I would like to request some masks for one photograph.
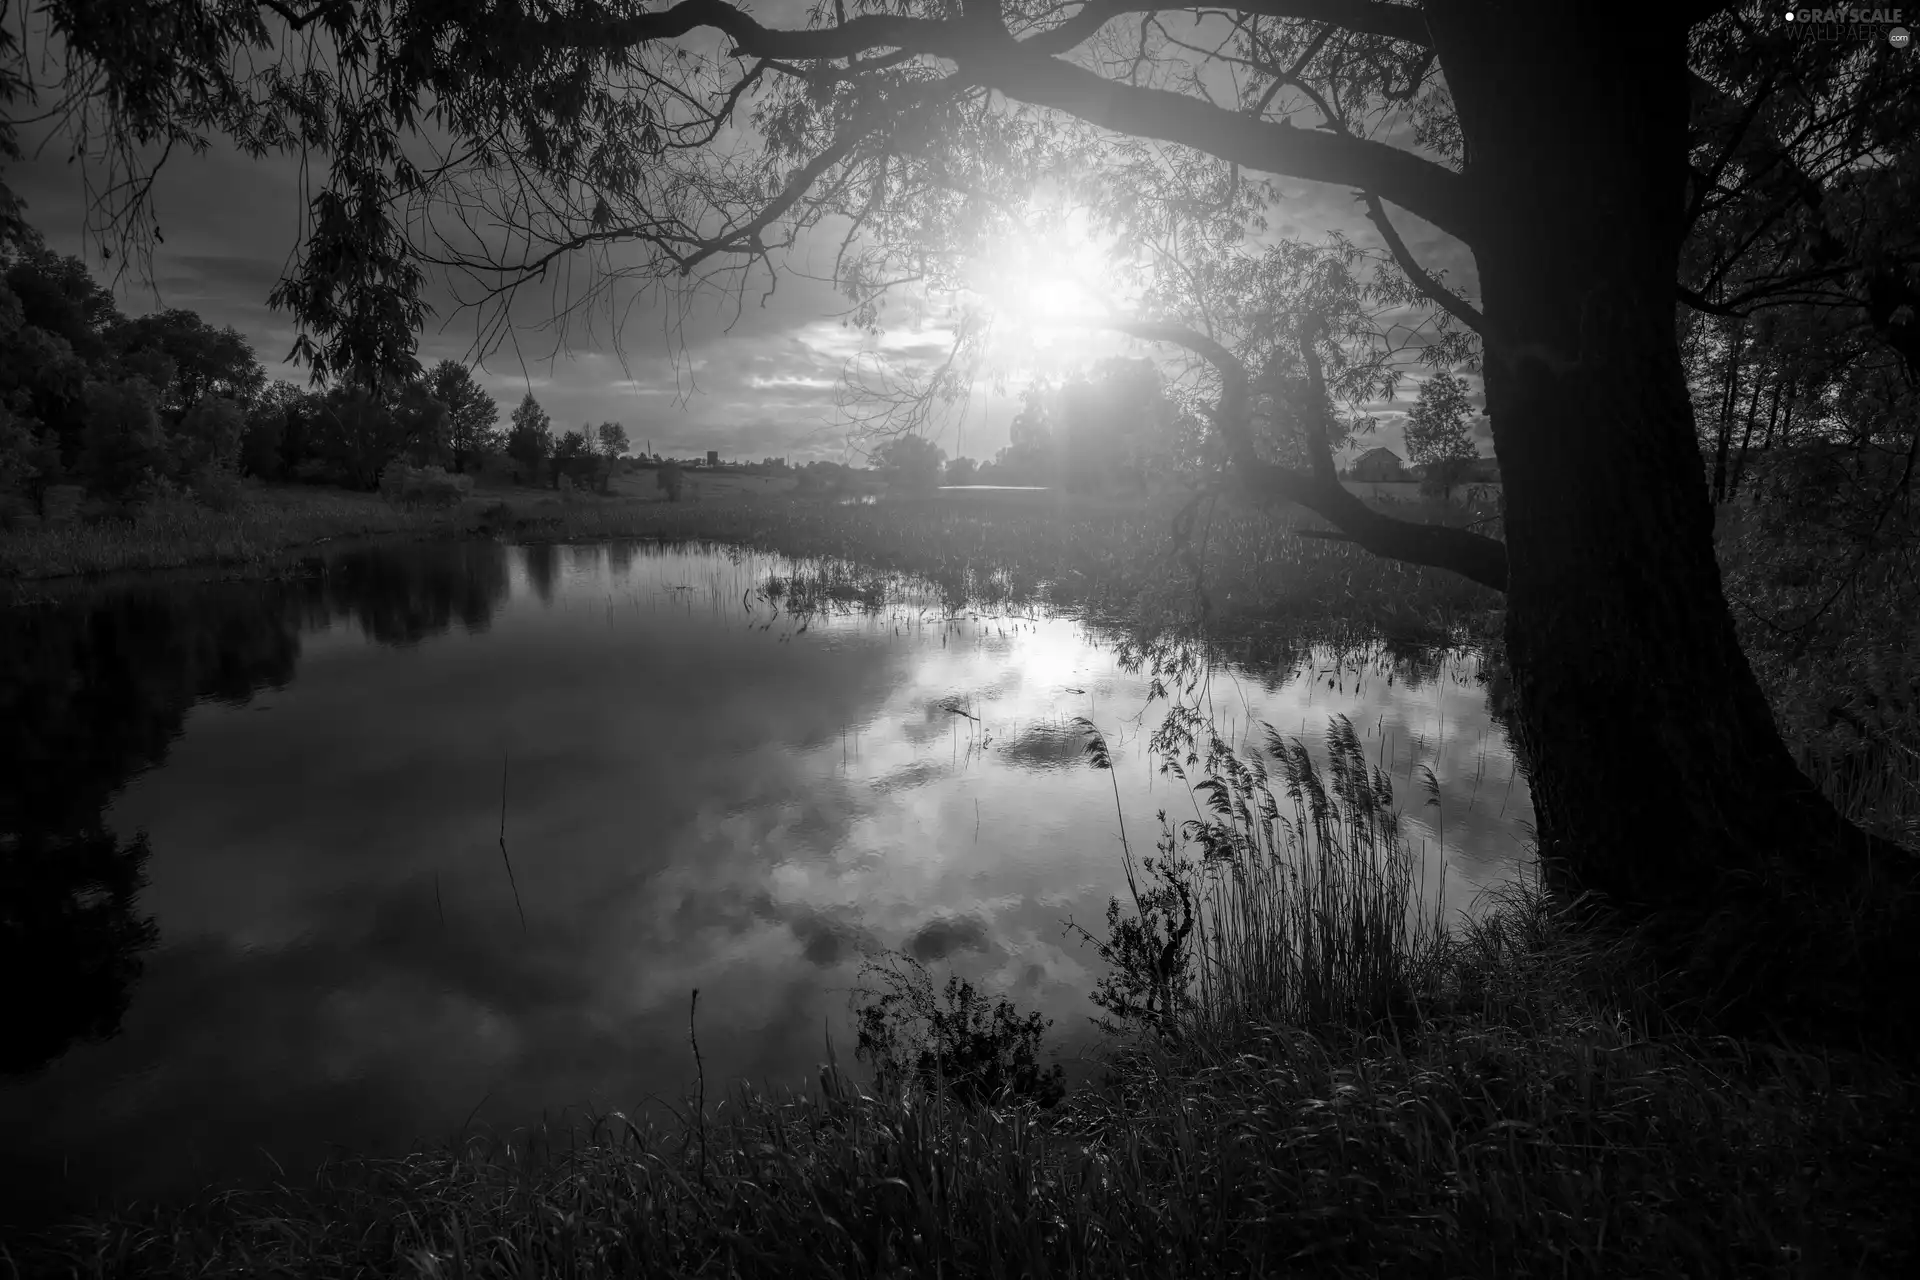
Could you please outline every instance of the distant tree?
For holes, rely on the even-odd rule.
[[[158,410],[158,391],[140,379],[117,382],[92,381],[86,388],[86,444],[80,471],[89,487],[104,496],[123,501],[134,498],[142,487],[165,474],[168,456],[167,443]]]
[[[596,431],[595,439],[605,463],[602,474],[602,490],[610,483],[616,462],[629,448],[631,443],[627,432],[622,424],[609,421],[600,424]]]
[[[37,508],[46,488],[57,480],[61,468],[57,440],[48,432],[36,433],[34,419],[15,414],[10,410],[4,397],[0,397],[0,508],[6,507],[8,495],[22,495]]]
[[[246,412],[240,403],[224,395],[208,395],[197,400],[167,435],[170,469],[175,477],[190,480],[204,477],[213,472],[229,473],[237,468],[242,440],[246,426]]]
[[[298,386],[282,380],[275,380],[264,387],[248,406],[239,452],[239,468],[243,473],[265,479],[278,479],[292,469],[282,450],[290,438],[290,419],[307,394]]]
[[[452,466],[455,471],[463,471],[481,456],[498,451],[502,444],[497,428],[499,405],[475,380],[467,367],[455,361],[443,359],[426,375],[425,384],[429,393],[445,407],[447,415],[446,440]]]
[[[630,440],[627,432],[623,425],[615,422],[604,422],[596,429],[596,439],[600,452],[609,459],[618,457],[625,453],[630,446]]]
[[[37,253],[5,259],[6,269],[0,276],[0,401],[39,449],[43,437],[50,436],[60,463],[55,472],[75,467],[85,446],[85,391],[87,383],[102,376],[97,361],[105,349],[90,317],[118,317],[105,293],[93,288],[78,260]],[[33,469],[44,479],[45,469],[37,466]]]
[[[945,464],[944,481],[947,485],[969,485],[977,482],[978,464],[973,458],[959,457],[950,460]]]
[[[47,248],[36,233],[31,233],[27,241],[7,254],[4,282],[21,306],[20,322],[64,340],[71,351],[84,360],[99,360],[109,349],[103,333],[121,319],[111,293],[96,283],[87,267],[79,258],[60,255]]]
[[[1423,382],[1405,428],[1406,445],[1412,462],[1425,468],[1425,486],[1429,492],[1446,497],[1462,481],[1466,468],[1477,455],[1468,433],[1468,420],[1472,413],[1465,380],[1443,372]]]
[[[105,335],[122,362],[154,383],[160,393],[159,413],[170,427],[178,423],[206,396],[220,396],[242,405],[252,399],[266,383],[265,374],[248,341],[232,327],[214,328],[191,310],[175,308],[112,324]]]
[[[1146,473],[1167,450],[1175,412],[1167,396],[1163,377],[1154,362],[1142,358],[1110,357],[1098,362],[1086,375],[1070,381],[1051,397],[1055,404],[1051,442],[1056,473],[1070,489],[1107,488],[1124,479],[1136,487],[1144,487]]]
[[[350,384],[335,387],[322,397],[311,417],[309,444],[311,461],[295,472],[309,478],[364,489],[376,487],[381,470],[407,447],[408,426],[395,412],[390,400],[371,387]]]
[[[909,490],[922,491],[938,488],[945,451],[931,441],[915,434],[902,434],[886,441],[872,454],[872,462],[885,473],[890,484]]]
[[[547,460],[552,454],[554,445],[550,419],[530,391],[511,415],[506,444],[506,452],[516,465],[515,482],[538,485]]]
[[[1023,408],[1013,419],[1009,428],[1009,445],[997,452],[994,461],[996,479],[1018,483],[1050,483],[1058,476],[1052,416],[1047,406],[1050,389],[1044,382],[1029,386],[1022,396]]]
[[[679,463],[670,458],[660,463],[656,473],[656,483],[659,490],[665,493],[669,501],[678,502],[684,485],[684,473]]]
[[[598,467],[598,461],[589,436],[590,428],[584,427],[577,429],[570,429],[562,433],[555,442],[553,452],[553,485],[558,488],[560,477],[564,475],[576,485],[582,485]]]
[[[414,466],[444,465],[451,459],[450,430],[450,415],[446,405],[433,395],[424,378],[404,382],[391,394],[389,405],[401,449]]]

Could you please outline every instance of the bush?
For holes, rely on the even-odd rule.
[[[237,510],[245,502],[244,487],[238,475],[228,467],[208,467],[195,474],[189,482],[189,490],[195,502],[215,512],[226,513]]]
[[[472,491],[472,477],[450,475],[438,466],[414,467],[397,458],[381,471],[378,484],[380,492],[390,501],[411,503],[422,502],[432,506],[455,506]]]
[[[210,469],[227,469],[236,464],[247,423],[244,409],[232,400],[217,396],[207,396],[198,401],[186,413],[171,434],[169,449],[176,476],[193,476]]]
[[[1004,998],[990,1006],[987,997],[957,975],[950,975],[944,990],[944,1007],[935,994],[928,970],[912,957],[895,955],[886,962],[869,960],[863,972],[884,982],[884,991],[862,990],[865,1001],[858,1009],[858,1057],[873,1066],[877,1086],[888,1090],[916,1083],[929,1090],[943,1085],[955,1102],[978,1106],[1008,1099],[1029,1100],[1049,1109],[1065,1096],[1064,1071],[1058,1064],[1044,1069],[1037,1064],[1041,1039],[1049,1022],[1036,1013],[1021,1019],[1012,1003]]]
[[[81,472],[94,491],[113,500],[127,500],[154,476],[165,475],[168,459],[154,391],[146,382],[136,379],[115,383],[94,382],[87,385],[85,396],[87,419]]]

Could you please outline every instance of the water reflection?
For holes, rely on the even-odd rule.
[[[0,1091],[0,1141],[18,1154],[0,1194],[21,1217],[70,1208],[96,1194],[157,1195],[207,1176],[226,1179],[312,1164],[334,1143],[384,1151],[451,1132],[466,1116],[518,1124],[565,1103],[631,1106],[648,1092],[674,1096],[692,1074],[684,1046],[687,990],[701,986],[701,1042],[710,1075],[797,1083],[821,1057],[827,1029],[848,1049],[845,1006],[863,948],[889,947],[951,967],[1055,1018],[1056,1043],[1084,1033],[1096,960],[1062,934],[1063,919],[1097,920],[1122,884],[1110,779],[1085,767],[1075,717],[1094,719],[1113,745],[1129,831],[1190,803],[1149,757],[1151,675],[1067,619],[949,616],[936,593],[884,613],[796,619],[753,591],[796,567],[779,559],[684,548],[458,545],[342,556],[297,582],[135,588],[0,613],[0,733],[11,769],[0,808],[7,957],[51,977],[10,1012],[8,1069],[27,1073]],[[1284,668],[1214,670],[1194,691],[1229,738],[1258,742],[1260,722],[1315,741],[1331,712],[1348,713],[1397,783],[1432,767],[1443,804],[1408,811],[1408,831],[1437,850],[1427,873],[1458,900],[1511,865],[1526,800],[1470,659],[1389,650],[1357,662],[1303,649]],[[514,881],[500,858],[502,814]]]

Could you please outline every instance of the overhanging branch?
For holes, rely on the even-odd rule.
[[[1498,592],[1507,590],[1507,556],[1503,542],[1466,529],[1398,519],[1375,510],[1338,482],[1322,422],[1309,422],[1308,435],[1313,467],[1311,475],[1259,459],[1250,430],[1250,382],[1243,363],[1219,341],[1183,325],[1112,318],[1092,322],[1144,340],[1178,344],[1207,360],[1222,378],[1222,394],[1214,419],[1225,440],[1235,478],[1244,492],[1263,499],[1294,502],[1331,522],[1349,539],[1374,555],[1449,570]],[[1309,331],[1302,335],[1302,350],[1318,405],[1325,405],[1325,378]]]
[[[1475,332],[1485,334],[1485,317],[1476,308],[1442,285],[1420,265],[1388,217],[1378,196],[1370,192],[1362,192],[1362,198],[1367,206],[1367,216],[1382,236],[1395,260],[1409,279],[1424,295]]]
[[[844,59],[885,48],[953,61],[968,79],[1030,105],[1056,109],[1112,132],[1182,145],[1255,171],[1370,190],[1471,244],[1480,220],[1469,182],[1460,174],[1399,148],[1371,140],[1253,119],[1179,92],[1125,84],[1049,54],[1049,32],[1017,42],[998,24],[868,14],[835,26],[810,30],[773,30],[724,0],[683,0],[664,10],[598,24],[559,19],[548,35],[579,47],[618,49],[683,36],[700,27],[715,29],[733,41],[735,56],[791,62]],[[1377,27],[1395,6],[1274,0],[1268,10],[1275,16],[1368,19]],[[1392,18],[1388,25],[1424,22],[1413,9],[1408,19]]]

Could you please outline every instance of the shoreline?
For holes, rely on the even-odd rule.
[[[303,565],[340,552],[422,542],[489,540],[521,545],[610,541],[704,541],[853,566],[856,576],[910,575],[928,580],[952,598],[984,605],[1045,603],[1107,623],[1153,630],[1189,612],[1195,596],[1190,570],[1172,554],[1167,537],[1178,496],[1117,500],[1057,495],[952,496],[928,501],[852,501],[706,477],[690,501],[672,503],[627,491],[560,498],[541,490],[485,490],[445,513],[395,507],[377,494],[288,486],[252,486],[241,509],[226,514],[173,506],[132,521],[0,533],[0,593],[7,605],[144,582],[269,579],[297,574]],[[1297,514],[1223,509],[1211,527],[1206,586],[1215,624],[1227,644],[1259,644],[1311,627],[1423,643],[1488,643],[1496,637],[1501,609],[1497,595],[1444,573],[1377,559],[1342,542],[1296,536]]]

